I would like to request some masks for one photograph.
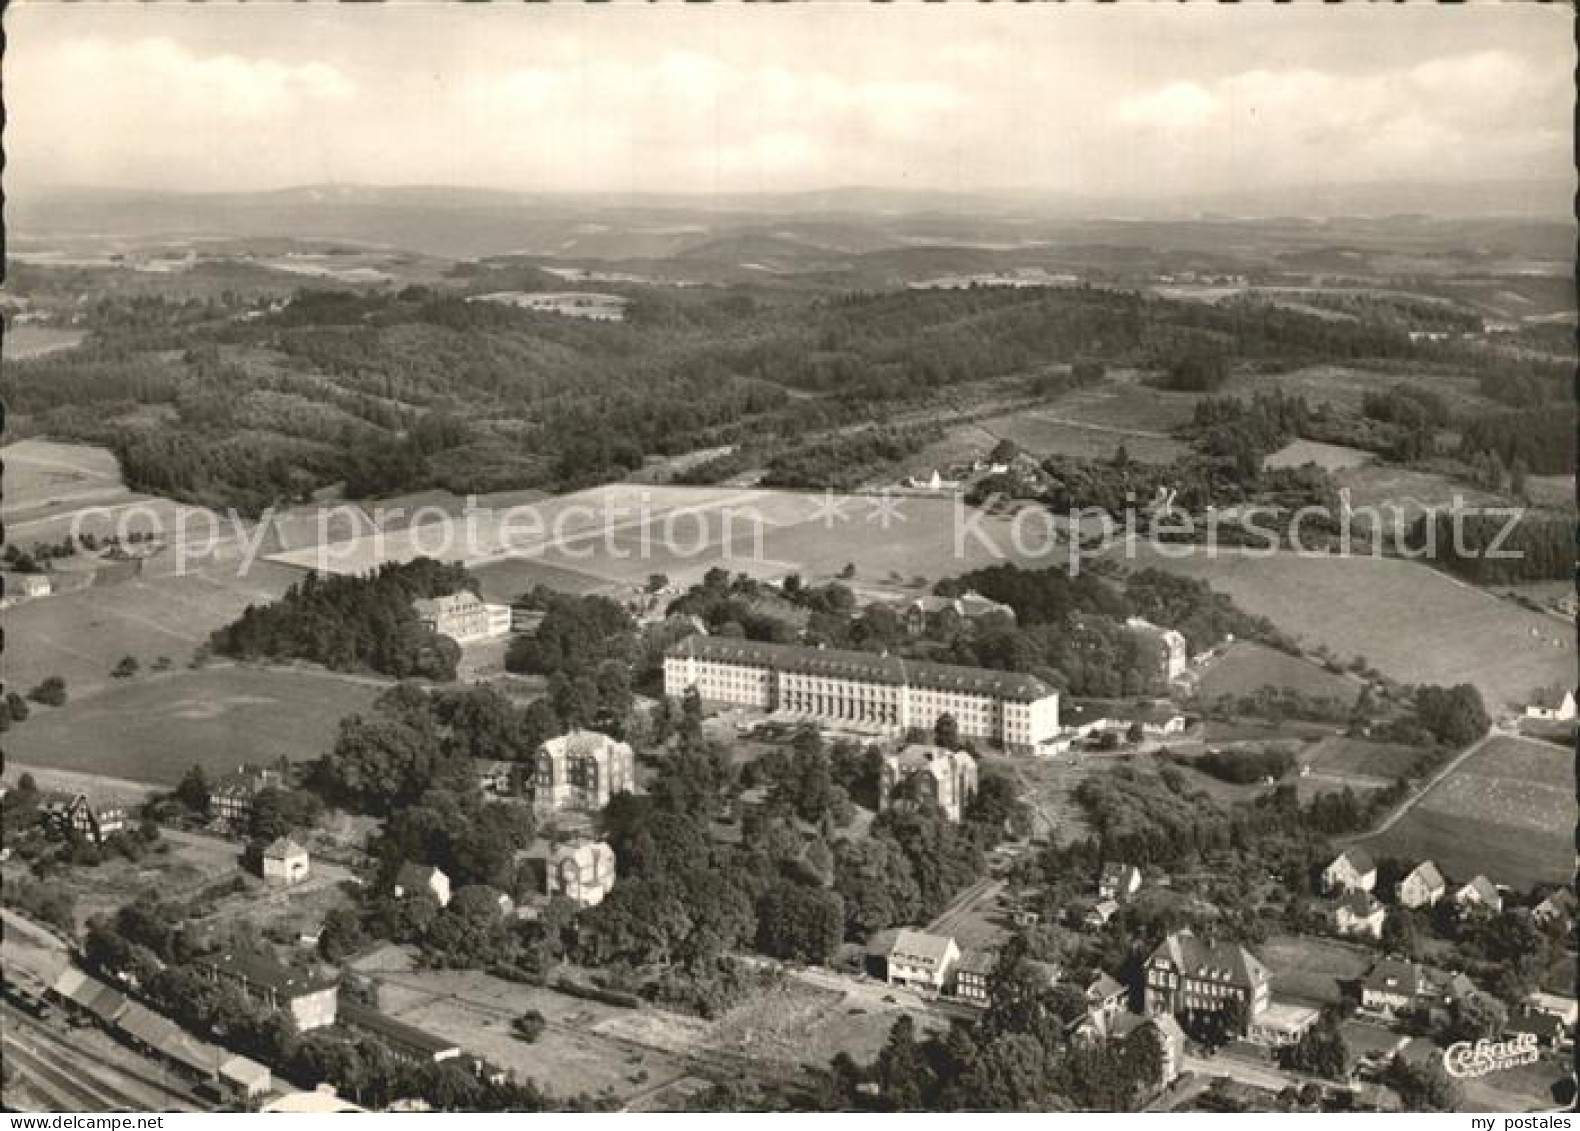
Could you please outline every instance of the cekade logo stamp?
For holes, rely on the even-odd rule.
[[[1451,1045],[1444,1053],[1444,1067],[1449,1075],[1458,1078],[1475,1078],[1527,1064],[1535,1063],[1540,1058],[1536,1034],[1524,1033],[1502,1042],[1496,1042],[1483,1039],[1475,1042],[1463,1041]]]

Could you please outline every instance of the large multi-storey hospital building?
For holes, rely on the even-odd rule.
[[[706,706],[744,707],[804,717],[831,726],[894,734],[913,728],[932,729],[941,715],[953,715],[961,737],[988,741],[1015,753],[1029,753],[1059,732],[1059,694],[1038,678],[1025,674],[956,666],[869,653],[694,635],[669,648],[664,663],[666,696],[679,697],[694,689]]]

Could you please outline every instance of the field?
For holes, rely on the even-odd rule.
[[[1437,473],[1378,463],[1370,463],[1342,469],[1334,477],[1341,490],[1347,490],[1350,506],[1354,508],[1377,508],[1384,530],[1392,544],[1399,541],[1401,533],[1427,509],[1449,511],[1457,501],[1466,508],[1507,506],[1508,500]],[[1364,511],[1353,517],[1355,530],[1369,530],[1374,519]]]
[[[1394,855],[1435,859],[1450,877],[1464,881],[1480,871],[1496,882],[1524,889],[1538,883],[1565,881],[1573,871],[1573,830],[1577,824],[1572,750],[1551,744],[1497,737],[1442,782],[1425,794],[1403,819],[1367,847]]]
[[[1364,465],[1373,461],[1375,457],[1369,452],[1340,445],[1297,439],[1275,452],[1268,455],[1264,461],[1264,467],[1269,469],[1296,468],[1309,464],[1315,464],[1330,472],[1335,472]]]
[[[4,359],[18,360],[41,356],[77,346],[86,336],[84,331],[63,328],[31,325],[7,325],[0,343]]]
[[[293,671],[216,665],[210,668],[144,675],[111,685],[95,696],[71,699],[60,709],[35,707],[29,719],[8,732],[7,754],[17,762],[173,786],[192,763],[201,764],[211,777],[232,770],[241,763],[318,757],[332,744],[339,719],[352,712],[367,710],[381,685],[314,671]]]
[[[918,1009],[913,995],[815,970],[789,978],[712,1022],[650,1008],[631,1010],[579,999],[548,989],[508,982],[477,972],[414,971],[400,948],[386,947],[354,962],[355,969],[379,982],[379,1007],[404,1021],[445,1036],[559,1095],[608,1094],[630,1103],[687,1076],[702,1073],[719,1080],[741,1071],[734,1059],[749,1047],[753,1060],[775,1070],[826,1064],[837,1051],[848,1050],[857,1060],[871,1060],[901,1012],[913,1013],[922,1028],[938,1028],[941,1019]],[[545,1033],[531,1046],[511,1036],[510,1022],[527,1008],[540,1010],[548,1023]]]
[[[1358,682],[1330,672],[1315,663],[1253,642],[1239,641],[1230,647],[1201,674],[1197,686],[1200,695],[1209,702],[1223,695],[1242,696],[1254,695],[1263,685],[1291,689],[1309,698],[1335,700],[1351,707],[1361,691]]]
[[[4,464],[4,493],[0,505],[0,517],[4,518],[9,533],[14,537],[39,520],[67,513],[78,507],[126,502],[138,498],[124,487],[115,458],[107,449],[30,439],[0,447],[0,458]]]
[[[1402,682],[1450,685],[1469,681],[1481,690],[1490,712],[1525,703],[1537,687],[1573,682],[1576,664],[1574,632],[1551,617],[1526,610],[1413,562],[1358,556],[1276,554],[1256,556],[1220,550],[1215,559],[1202,552],[1183,559],[1157,554],[1144,545],[1134,545],[1132,567],[1153,566],[1207,581],[1251,613],[1265,616],[1309,647],[1324,645],[1341,658],[1360,655],[1384,673]]]
[[[1295,1000],[1315,1005],[1323,1005],[1340,1001],[1343,995],[1341,983],[1361,977],[1370,967],[1374,959],[1372,952],[1353,944],[1309,936],[1275,936],[1253,948],[1272,973],[1272,990],[1275,997]]]
[[[1490,402],[1479,396],[1475,377],[1430,372],[1414,369],[1406,371],[1364,370],[1332,365],[1317,365],[1275,374],[1245,372],[1234,375],[1225,387],[1226,392],[1248,396],[1257,391],[1278,389],[1287,394],[1303,396],[1312,407],[1325,402],[1338,408],[1359,412],[1368,392],[1374,393],[1391,385],[1406,385],[1431,391],[1439,395],[1455,410],[1485,409]]]
[[[1387,784],[1406,771],[1424,753],[1420,749],[1404,745],[1376,743],[1334,734],[1304,748],[1300,756],[1301,764],[1310,766],[1313,775],[1326,775],[1352,780],[1358,783]]]
[[[545,500],[509,512],[501,509],[477,518],[474,537],[461,524],[435,523],[270,555],[271,562],[338,572],[360,572],[383,560],[407,560],[419,555],[465,560],[477,570],[491,596],[509,597],[539,580],[586,593],[640,584],[652,573],[662,573],[680,584],[692,582],[713,566],[775,578],[796,571],[809,578],[830,578],[853,562],[859,579],[939,579],[993,562],[997,552],[1013,554],[1008,517],[988,517],[976,525],[992,543],[964,533],[956,546],[956,501],[946,498],[837,495],[737,488],[693,488],[615,484]],[[1028,555],[1043,551],[1046,526],[1026,525]]]

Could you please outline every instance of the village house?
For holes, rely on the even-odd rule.
[[[1269,1006],[1271,977],[1267,968],[1242,945],[1206,941],[1186,929],[1169,935],[1146,960],[1143,971],[1144,1012],[1151,1014],[1223,1009],[1231,1000],[1241,1002],[1246,1019],[1252,1021]]]
[[[1425,861],[1418,865],[1397,885],[1397,901],[1406,908],[1416,908],[1435,905],[1447,892],[1446,881],[1441,872],[1433,862]]]
[[[1099,929],[1107,925],[1120,908],[1119,903],[1112,899],[1101,899],[1088,908],[1081,920],[1085,926],[1092,929]]]
[[[963,952],[954,970],[953,995],[963,1002],[985,1007],[989,999],[989,982],[997,966],[998,951],[982,948],[974,948]]]
[[[1416,1009],[1434,994],[1434,988],[1424,969],[1418,964],[1391,957],[1376,962],[1361,981],[1361,1004],[1363,1009],[1388,1015]]]
[[[1106,1034],[1113,1019],[1126,1009],[1130,995],[1129,988],[1104,971],[1096,971],[1081,989],[1086,1002],[1089,1017],[1096,1019],[1102,1031]]]
[[[614,886],[616,878],[616,860],[612,848],[605,842],[581,841],[556,846],[546,864],[546,894],[551,897],[562,896],[583,907],[597,906]]]
[[[1184,636],[1176,630],[1161,627],[1139,617],[1131,617],[1126,619],[1126,628],[1138,639],[1150,646],[1158,656],[1156,674],[1161,683],[1168,684],[1183,676],[1188,666],[1188,647]]]
[[[444,872],[436,867],[406,862],[397,872],[392,891],[395,898],[404,900],[424,892],[434,898],[441,908],[447,906],[451,897],[451,886],[449,878]]]
[[[1364,936],[1380,940],[1386,918],[1386,909],[1368,891],[1349,891],[1339,898],[1332,907],[1329,914],[1330,925],[1339,934],[1349,936]]]
[[[631,746],[594,731],[576,730],[544,742],[536,754],[534,785],[534,810],[544,817],[563,810],[594,813],[606,808],[612,795],[633,791],[635,786],[635,760]]]
[[[1580,1017],[1580,1006],[1573,997],[1538,991],[1530,994],[1520,1008],[1511,1015],[1510,1032],[1533,1032],[1545,1043],[1553,1047],[1568,1047],[1573,1044],[1576,1025]],[[1522,1027],[1514,1024],[1516,1016],[1522,1021]]]
[[[306,879],[310,873],[310,858],[307,849],[289,837],[279,837],[263,850],[261,860],[263,879],[288,884],[294,884]]]
[[[336,1022],[338,1003],[338,983],[334,979],[285,966],[267,955],[241,951],[233,951],[200,959],[197,965],[213,980],[237,986],[252,1000],[270,1010],[287,1010],[301,1033],[331,1025]]]
[[[53,590],[52,580],[49,576],[42,574],[19,574],[11,576],[15,581],[18,595],[25,598],[39,598],[49,596]]]
[[[281,769],[243,766],[210,788],[210,812],[212,817],[234,829],[244,829],[251,820],[257,796],[267,788],[283,788],[285,784]]]
[[[922,636],[941,619],[956,618],[963,622],[972,622],[987,616],[1003,617],[1013,624],[1016,614],[1010,606],[991,600],[970,590],[958,597],[927,595],[899,604],[896,609],[908,634],[912,636]]]
[[[900,929],[887,953],[886,978],[889,984],[907,986],[941,992],[947,983],[952,969],[960,957],[960,950],[952,938],[910,929]]]
[[[1156,1034],[1163,1054],[1159,1078],[1153,1085],[1160,1089],[1170,1086],[1179,1076],[1183,1068],[1183,1060],[1187,1046],[1186,1035],[1172,1015],[1167,1013],[1150,1016],[1136,1014],[1126,1011],[1115,1015],[1110,1026],[1110,1036],[1116,1039],[1126,1039],[1139,1030],[1150,1028]]]
[[[1119,862],[1109,862],[1104,864],[1101,870],[1098,885],[1099,899],[1123,901],[1135,894],[1142,887],[1143,879],[1140,869],[1133,865]]]
[[[508,761],[485,759],[472,759],[473,776],[480,791],[487,797],[507,798],[515,796],[515,782],[516,764]]]
[[[37,809],[45,828],[53,835],[61,837],[78,837],[100,845],[108,837],[126,828],[127,820],[125,808],[113,802],[99,803],[92,802],[85,793],[54,790],[39,793]]]
[[[1330,894],[1355,891],[1370,892],[1374,889],[1377,878],[1376,865],[1370,854],[1363,849],[1349,848],[1339,854],[1321,873],[1321,884],[1323,891]]]
[[[897,794],[915,798],[917,790],[923,790],[950,822],[960,823],[967,807],[977,791],[978,772],[975,760],[966,751],[952,751],[932,745],[910,745],[898,752],[888,754],[883,758],[879,780],[879,809],[886,812],[898,799]]]
[[[1485,875],[1477,875],[1454,892],[1453,901],[1464,913],[1479,909],[1484,909],[1495,914],[1501,912],[1503,903],[1502,896],[1495,885]]]
[[[1545,721],[1566,722],[1575,720],[1577,713],[1576,699],[1572,690],[1557,686],[1541,688],[1525,708],[1525,717],[1532,719]]]
[[[1572,923],[1576,906],[1576,896],[1571,888],[1559,888],[1548,894],[1531,911],[1531,919],[1540,926],[1556,924],[1567,928]]]

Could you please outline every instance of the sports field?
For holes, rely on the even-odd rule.
[[[1463,881],[1480,872],[1497,882],[1524,889],[1537,883],[1563,882],[1573,873],[1573,831],[1577,823],[1572,750],[1557,745],[1512,738],[1496,738],[1429,792],[1393,828],[1367,845],[1375,851],[1411,858],[1433,858],[1451,878]]]
[[[1341,658],[1359,655],[1387,675],[1404,682],[1450,685],[1468,681],[1481,689],[1490,712],[1525,703],[1537,687],[1575,682],[1576,656],[1574,632],[1550,616],[1526,610],[1417,563],[1358,556],[1277,554],[1257,557],[1220,550],[1215,559],[1202,552],[1183,558],[1160,555],[1142,543],[1130,550],[1115,549],[1115,558],[1131,553],[1131,567],[1153,566],[1203,580],[1251,613],[1263,615],[1310,647],[1324,645]]]
[[[381,689],[377,684],[319,672],[217,666],[197,671],[180,670],[119,681],[96,695],[70,700],[59,709],[35,707],[27,721],[13,726],[7,737],[7,754],[17,762],[169,786],[177,783],[190,764],[200,764],[213,778],[244,763],[317,758],[332,745],[340,718],[368,708]]]

